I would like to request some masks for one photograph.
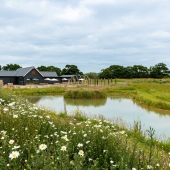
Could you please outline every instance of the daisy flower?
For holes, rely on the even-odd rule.
[[[40,150],[45,150],[47,147],[47,145],[43,144],[42,143],[39,147]]]
[[[79,150],[78,154],[81,156],[84,156],[84,151],[83,150]]]
[[[18,151],[12,151],[12,152],[9,156],[10,159],[11,157],[11,160],[18,157],[20,155]]]

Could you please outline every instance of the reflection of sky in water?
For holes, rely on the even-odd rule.
[[[127,123],[132,125],[135,119],[136,120],[140,120],[142,124],[142,128],[145,129],[149,129],[149,125],[150,126],[155,129],[157,135],[164,134],[168,137],[170,137],[170,116],[159,115],[159,114],[152,111],[148,111],[135,104],[131,99],[127,99],[113,98],[115,99],[108,98],[104,106],[84,106],[66,105],[67,112],[70,113],[78,109],[82,111],[87,114],[95,115],[100,114],[107,118],[115,118],[113,117],[120,118],[120,117]],[[57,112],[57,113],[64,110],[64,100],[62,96],[45,96],[47,97],[42,97],[37,103],[38,105],[42,105],[49,109],[53,109],[52,110]]]

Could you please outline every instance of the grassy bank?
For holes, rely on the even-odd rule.
[[[84,116],[79,111],[75,111],[72,116],[69,116],[64,113],[56,114],[42,108],[37,108],[36,106],[29,103],[23,98],[0,91],[0,111],[1,109],[0,118],[0,169],[5,170],[14,170],[33,169],[37,170],[41,169],[46,170],[99,170],[103,169],[107,170],[120,169],[118,170],[153,169],[164,169],[168,170],[170,166],[169,148],[170,144],[168,141],[162,143],[154,139],[154,131],[151,127],[146,134],[148,138],[146,138],[140,128],[140,123],[136,121],[130,130],[127,130],[124,123],[118,120],[110,121],[103,119],[91,119]]]
[[[127,95],[133,99],[133,100],[138,102],[139,104],[143,104],[149,106],[161,109],[168,110],[170,109],[170,84],[168,83],[163,83],[165,84],[159,83],[149,83],[143,82],[145,83],[130,83],[123,85],[116,85],[106,88],[107,95],[108,94],[112,94],[117,93]]]
[[[54,94],[52,95],[57,94],[63,94],[65,92],[66,88],[64,87],[48,87],[46,88],[22,88],[12,89],[12,91],[14,91],[16,95],[31,95],[29,96],[34,95],[41,95]]]

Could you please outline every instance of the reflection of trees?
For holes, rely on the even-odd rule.
[[[28,101],[34,104],[38,102],[42,97],[38,96],[37,97],[33,96],[35,97],[27,97]]]
[[[101,106],[105,105],[107,98],[105,99],[68,99],[64,98],[65,103],[68,105],[83,106],[93,106],[98,107],[96,106]]]
[[[149,113],[150,112],[155,112],[153,113],[159,114],[160,118],[162,116],[169,116],[170,115],[170,111],[169,110],[165,110],[157,108],[156,108],[142,104],[139,102],[132,100],[134,104],[138,105],[139,106],[143,109],[145,110]]]

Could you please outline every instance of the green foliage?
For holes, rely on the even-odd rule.
[[[99,78],[106,78],[107,79],[112,78],[112,74],[111,69],[110,71],[107,67],[106,69],[103,69],[99,74]]]
[[[79,99],[95,99],[106,98],[106,94],[102,91],[75,91],[75,90],[73,91],[69,90],[71,91],[67,91],[64,95],[64,98]]]
[[[163,63],[159,63],[154,66],[155,67],[150,67],[150,69],[149,69],[146,67],[141,65],[137,65],[125,67],[118,65],[112,65],[109,67],[105,69],[102,69],[99,75],[100,78],[149,78],[147,77],[154,78],[158,78],[169,77],[169,74],[170,72],[166,66],[167,65]]]
[[[83,75],[88,76],[88,78],[93,79],[99,78],[98,77],[98,73],[94,72],[90,72]]]
[[[66,65],[64,69],[62,71],[62,75],[83,75],[83,73],[79,70],[77,66],[73,65]]]
[[[17,68],[22,68],[20,65],[16,64],[7,64],[7,65],[2,67],[2,70],[10,70],[11,71],[19,69]]]
[[[133,78],[148,78],[149,76],[148,68],[141,65],[134,65],[131,69],[132,73],[131,71],[132,77]]]
[[[61,74],[61,69],[57,67],[53,66],[41,66],[37,68],[39,71],[51,71],[56,72],[59,77]]]
[[[157,64],[153,67],[150,68],[150,77],[155,78],[162,78],[169,75],[167,73],[168,69],[167,67],[166,64],[163,63],[159,63]]]

